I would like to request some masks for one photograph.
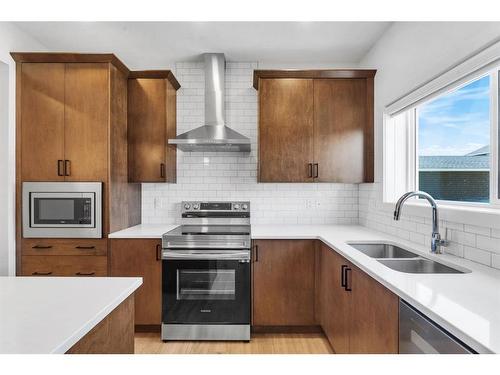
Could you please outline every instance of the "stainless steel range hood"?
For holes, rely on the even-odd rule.
[[[180,149],[184,151],[225,151],[250,152],[250,139],[225,125],[225,103],[224,89],[225,67],[225,58],[223,53],[207,53],[203,55],[205,66],[205,125],[194,129],[179,135],[176,138],[167,140],[169,144],[175,144]]]

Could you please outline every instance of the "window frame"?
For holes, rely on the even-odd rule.
[[[490,76],[490,179],[490,199],[489,203],[442,200],[436,200],[440,205],[459,208],[500,209],[500,175],[499,171],[500,161],[499,149],[500,145],[499,118],[498,111],[500,106],[499,102],[500,98],[499,92],[500,88],[500,64],[495,64],[494,68],[485,69],[469,74],[454,82],[446,85],[442,88],[428,95],[428,98],[419,100],[415,104],[397,112],[391,115],[387,109],[384,113],[384,119],[383,123],[384,131],[383,139],[384,159],[383,202],[392,204],[398,199],[402,192],[397,193],[394,188],[389,188],[389,185],[394,185],[405,186],[405,191],[417,190],[419,186],[418,175],[418,108],[424,104],[436,98],[459,89],[482,77]],[[395,120],[396,116],[400,118],[403,114],[406,119],[405,124],[406,130],[398,141],[406,144],[406,156],[408,171],[404,184],[401,176],[399,183],[394,181],[399,177],[391,176],[390,165],[387,159],[387,147],[391,147],[387,139],[386,135],[390,126],[395,126]],[[417,205],[425,204],[420,200],[416,199],[412,202]]]

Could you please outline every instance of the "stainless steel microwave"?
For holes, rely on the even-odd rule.
[[[23,238],[102,238],[102,182],[24,182],[22,188],[22,210]]]

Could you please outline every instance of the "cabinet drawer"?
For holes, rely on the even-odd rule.
[[[103,256],[107,255],[107,239],[43,239],[22,239],[22,255],[46,255],[50,256],[55,255],[103,255]]]
[[[102,256],[22,256],[22,275],[25,276],[107,276],[107,256]]]

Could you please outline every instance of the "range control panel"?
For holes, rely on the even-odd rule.
[[[228,212],[235,212],[233,211],[242,212],[248,212],[250,209],[250,201],[219,202],[213,202],[191,201],[183,201],[181,205],[182,205],[182,212],[204,211],[209,212],[219,212],[223,211]]]

